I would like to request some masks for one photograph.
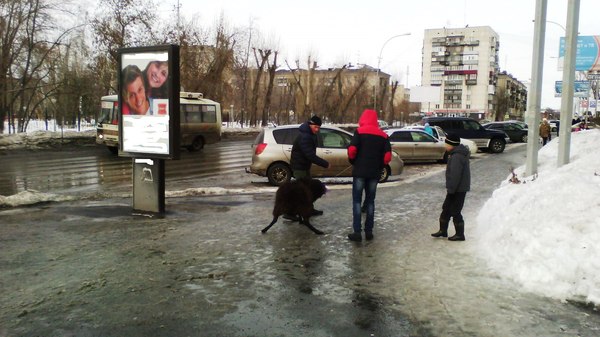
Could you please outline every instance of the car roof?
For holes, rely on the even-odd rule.
[[[459,120],[474,120],[473,118],[467,117],[424,117],[423,120],[446,120],[450,119]]]
[[[286,125],[279,125],[274,127],[270,127],[267,129],[272,130],[291,129],[295,129],[299,128],[302,124],[290,124]],[[344,132],[345,133],[352,135],[353,134],[336,126],[323,124],[321,128],[331,129]]]
[[[423,129],[411,128],[390,128],[383,130],[383,131],[389,135],[392,133],[400,131],[403,132],[412,132],[414,131],[427,134]]]

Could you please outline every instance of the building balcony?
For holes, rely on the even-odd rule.
[[[479,44],[479,40],[466,40],[468,41],[464,41],[464,45],[467,46],[478,46]]]
[[[453,86],[462,85],[463,81],[461,80],[447,80],[443,83],[447,86]]]
[[[471,75],[475,75],[477,74],[477,70],[445,70],[444,73],[444,75],[467,75],[467,74]]]

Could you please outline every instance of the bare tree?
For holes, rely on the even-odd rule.
[[[40,112],[40,108],[49,97],[51,92],[50,87],[56,85],[51,75],[55,69],[52,65],[58,48],[69,34],[73,32],[76,27],[59,27],[55,18],[61,16],[63,19],[72,15],[68,10],[67,4],[54,3],[50,0],[13,0],[11,1],[0,1],[0,33],[2,37],[0,44],[0,75],[0,119],[4,120],[8,111],[9,127],[14,131],[24,131],[30,118]],[[18,125],[13,124],[16,118]],[[5,126],[1,123],[0,130]]]
[[[391,87],[390,99],[388,103],[388,109],[386,109],[387,113],[386,112],[384,116],[380,116],[390,125],[392,125],[392,123],[395,118],[395,106],[394,101],[398,86],[399,86],[399,82],[397,81],[393,81]]]
[[[226,77],[226,70],[230,69],[233,65],[233,49],[236,43],[235,34],[229,31],[226,27],[222,18],[216,29],[215,42],[214,48],[212,48],[212,56],[209,60],[206,72],[201,78],[200,86],[201,90],[206,96],[219,102],[223,101],[226,84],[228,82]]]
[[[367,82],[367,73],[363,68],[359,73],[357,78],[352,80],[352,85],[348,86],[348,90],[342,90],[342,86],[339,86],[339,100],[338,109],[335,114],[339,116],[345,115],[345,112],[347,112],[357,94],[362,90]]]
[[[504,88],[498,87],[494,99],[495,102],[494,107],[494,112],[493,117],[495,121],[499,121],[504,120],[505,113],[506,115],[510,109],[510,99],[509,92]]]
[[[152,0],[100,0],[96,14],[90,23],[94,36],[95,61],[92,68],[96,73],[100,82],[105,89],[105,94],[117,92],[116,76],[117,60],[119,48],[148,45],[157,40],[154,28],[157,20],[156,12],[156,6]]]
[[[265,50],[253,48],[256,63],[257,67],[252,93],[250,109],[250,124],[255,125],[257,120],[258,110],[258,102],[261,83],[262,74],[270,56],[273,50]]]
[[[300,119],[308,118],[313,111],[312,102],[313,92],[313,83],[314,73],[317,67],[317,62],[311,60],[310,54],[307,59],[308,70],[301,70],[299,60],[296,60],[296,68],[292,69],[286,59],[285,63],[293,76],[296,88],[300,91],[300,95],[296,95],[297,101],[295,111],[297,120]]]
[[[278,52],[275,50],[272,65],[267,59],[267,67],[269,76],[269,80],[267,86],[267,90],[265,96],[265,102],[263,107],[262,122],[261,126],[266,126],[267,124],[271,109],[271,105],[273,89],[274,85],[275,73],[277,69],[278,65],[277,64],[277,60]]]

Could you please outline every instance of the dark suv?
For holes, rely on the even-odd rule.
[[[482,125],[487,129],[494,130],[500,130],[505,132],[509,137],[512,142],[521,142],[526,143],[528,135],[528,128],[523,128],[518,124],[513,122],[505,121],[500,121],[496,122],[491,122]]]
[[[497,130],[489,130],[480,125],[478,122],[473,119],[465,117],[423,117],[423,123],[427,123],[441,127],[445,132],[455,134],[461,138],[465,138],[474,141],[479,149],[487,150],[493,153],[500,153],[504,151],[505,146],[509,139],[505,132]]]

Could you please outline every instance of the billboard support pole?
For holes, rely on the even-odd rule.
[[[533,54],[532,57],[531,89],[528,96],[527,101],[526,122],[529,126],[527,147],[526,170],[525,176],[530,176],[537,173],[539,141],[539,130],[538,128],[540,117],[539,113],[540,109],[541,93],[543,74],[544,51],[547,5],[547,0],[536,0],[536,8],[534,24]]]
[[[565,38],[565,57],[563,75],[563,84],[561,102],[561,113],[559,134],[560,140],[558,146],[558,161],[557,166],[560,167],[565,164],[569,163],[570,151],[571,129],[571,121],[573,113],[574,92],[575,72],[575,66],[577,46],[578,24],[579,18],[580,0],[568,0],[566,35]]]

